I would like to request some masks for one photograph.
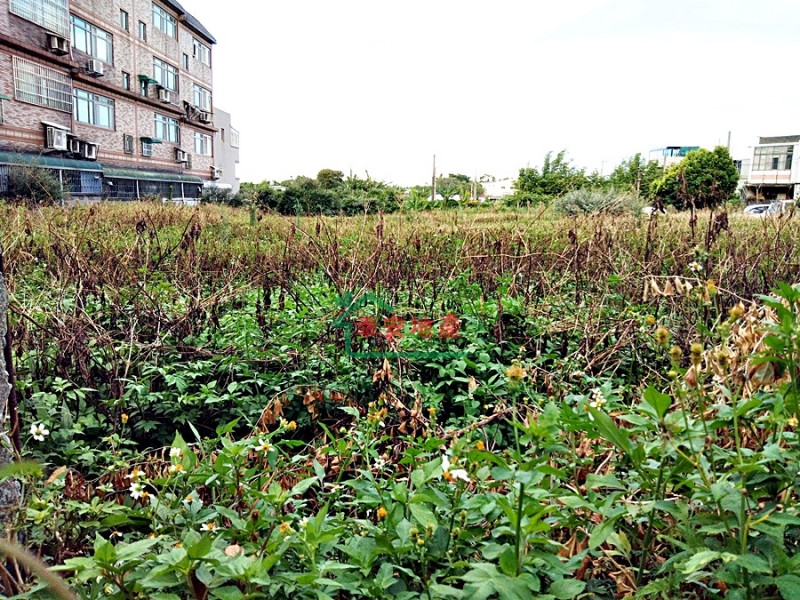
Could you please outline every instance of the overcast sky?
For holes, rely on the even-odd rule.
[[[332,168],[403,185],[430,182],[432,155],[436,155],[438,172],[515,177],[520,167],[541,165],[545,152],[565,149],[575,165],[607,172],[625,157],[665,145],[697,145],[711,148],[731,136],[734,157],[747,154],[759,135],[800,134],[800,79],[798,75],[800,3],[795,0],[567,0],[556,2],[533,0],[296,0],[256,2],[252,0],[182,0],[183,6],[202,21],[219,41],[213,49],[214,105],[232,114],[234,127],[241,131],[240,170],[242,181],[280,180]]]

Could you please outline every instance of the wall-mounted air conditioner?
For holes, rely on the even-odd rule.
[[[170,90],[162,87],[158,89],[158,98],[161,102],[166,103],[171,103],[172,100]]]
[[[97,160],[97,154],[98,148],[97,144],[89,143],[84,143],[84,157],[89,160]]]
[[[61,150],[65,151],[67,150],[68,142],[67,131],[53,127],[47,127],[46,132],[47,149]]]
[[[203,123],[207,123],[207,124],[212,122],[212,117],[211,113],[202,111],[203,112],[200,112],[198,116],[198,120]]]
[[[213,166],[210,168],[211,174],[211,179],[216,180],[220,179],[222,176],[223,172],[221,168],[217,168]]]
[[[153,144],[150,142],[141,141],[141,145],[142,153],[141,151],[142,156],[147,157],[153,157]]]
[[[80,154],[81,150],[82,142],[78,138],[70,137],[68,141],[68,148],[70,153],[76,154]]]
[[[175,151],[176,162],[182,163],[186,163],[188,161],[187,152],[179,148],[176,148]]]
[[[92,76],[97,77],[103,76],[104,72],[104,66],[103,62],[97,59],[90,59],[87,63],[86,69],[88,74]]]
[[[48,46],[49,50],[55,54],[64,55],[69,53],[69,40],[65,38],[61,37],[57,35],[52,34],[48,36]]]

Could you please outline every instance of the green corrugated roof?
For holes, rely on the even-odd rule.
[[[0,93],[0,100],[10,100],[10,97],[4,94]]]
[[[104,177],[111,178],[148,180],[202,184],[202,179],[195,176],[181,174],[150,171],[144,171],[133,169],[127,169],[106,167],[102,169]]]
[[[63,158],[44,155],[4,152],[0,152],[0,164],[12,164],[27,165],[75,170],[94,171],[102,171],[102,166],[98,162]]]

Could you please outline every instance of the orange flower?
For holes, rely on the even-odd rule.
[[[377,509],[377,518],[380,520],[385,519],[388,514],[388,513],[387,509],[382,506]]]

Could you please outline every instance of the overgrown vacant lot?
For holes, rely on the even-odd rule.
[[[0,238],[11,297],[10,322],[19,401],[21,455],[42,464],[42,472],[24,476],[26,504],[8,533],[62,573],[78,595],[93,598],[685,598],[800,598],[798,486],[798,339],[800,222],[710,214],[553,220],[546,211],[431,212],[343,219],[283,218],[205,206],[195,210],[150,204],[110,205],[31,211],[0,207]],[[43,597],[42,585],[9,562],[0,567],[0,583],[7,596]]]

